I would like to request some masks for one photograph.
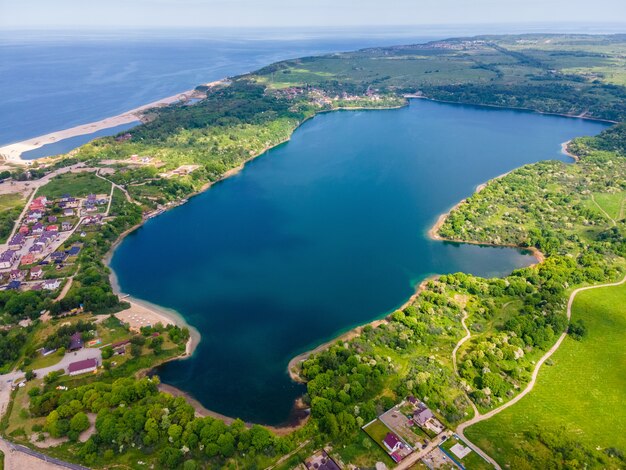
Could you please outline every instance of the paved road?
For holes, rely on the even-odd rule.
[[[393,470],[405,470],[410,468],[429,453],[436,447],[442,443],[444,437],[448,438],[452,433],[449,431],[444,431],[432,440],[427,446],[427,447],[421,450],[416,450],[400,462]]]
[[[96,358],[100,364],[102,360],[102,353],[100,349],[96,348],[84,348],[78,351],[66,354],[59,363],[55,364],[55,365],[35,370],[38,377],[43,377],[53,371],[63,369],[67,374],[67,369],[71,363],[82,360]],[[24,372],[20,371],[15,371],[7,374],[0,375],[0,389],[6,385],[10,387],[10,383],[25,376]]]
[[[490,418],[505,410],[519,401],[525,396],[533,390],[541,367],[556,351],[560,346],[568,332],[563,332],[557,341],[538,362],[534,370],[530,381],[524,390],[511,400],[499,407],[484,414],[478,414],[471,419],[459,425],[456,431],[459,436],[474,450],[493,464],[497,470],[501,470],[501,467],[492,459],[465,437],[464,430],[472,425]],[[578,288],[571,293],[568,301],[566,314],[568,322],[570,322],[572,306],[576,296],[579,292],[599,288],[620,286],[626,282],[626,275],[621,281],[617,282]]]

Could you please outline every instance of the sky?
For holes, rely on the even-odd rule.
[[[305,1],[289,0],[0,0],[0,29],[74,28],[89,27],[107,28],[112,27],[137,27],[141,28],[168,27],[277,27],[310,26],[317,27],[413,25],[537,23],[626,23],[626,0],[309,0]]]

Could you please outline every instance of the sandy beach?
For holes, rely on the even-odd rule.
[[[570,144],[571,140],[564,142],[561,145],[561,153],[571,158],[576,162],[580,161],[580,159],[577,155],[573,154],[568,151],[568,145]]]
[[[125,112],[116,116],[110,117],[97,121],[54,132],[15,143],[10,144],[0,147],[0,155],[8,162],[19,164],[26,164],[27,162],[21,159],[22,153],[39,148],[45,145],[53,143],[69,138],[92,133],[102,130],[138,121],[144,120],[146,112],[152,109],[166,106],[193,98],[200,98],[205,97],[203,93],[192,89],[149,103]],[[226,83],[226,79],[216,81],[204,84],[204,86],[211,87]]]

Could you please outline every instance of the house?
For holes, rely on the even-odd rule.
[[[52,242],[51,237],[44,235],[42,235],[34,242],[33,247],[38,245],[42,247],[46,247]]]
[[[1,254],[0,255],[0,269],[8,269],[12,267],[13,263],[17,260],[18,256],[15,250],[7,250]]]
[[[430,409],[429,409],[424,405],[420,403],[418,406],[418,410],[414,413],[413,418],[416,424],[420,426],[424,426],[429,419],[433,418],[433,414]]]
[[[25,242],[25,236],[19,233],[15,235],[14,235],[9,242],[9,249],[14,250],[19,250],[23,246]]]
[[[72,198],[70,194],[64,193],[59,200],[61,202],[67,202]]]
[[[56,251],[52,253],[51,253],[50,257],[53,261],[58,262],[62,262],[66,259],[68,255],[64,252]]]
[[[73,245],[66,253],[70,256],[77,256],[79,253],[81,249],[81,247],[76,245]]]
[[[407,399],[409,402],[410,403],[414,405],[416,405],[420,402],[413,396],[408,396]]]
[[[63,231],[67,231],[71,230],[72,226],[71,222],[65,221],[63,221],[61,225],[61,230]]]
[[[75,362],[69,364],[68,368],[68,372],[70,376],[78,375],[81,374],[95,371],[98,365],[97,360],[98,359],[93,358],[87,359]]]
[[[69,217],[74,215],[74,210],[70,208],[66,208],[63,212],[63,214],[65,217]]]
[[[44,247],[44,245],[42,244],[36,243],[32,245],[29,250],[29,253],[34,254],[39,254],[43,253]]]
[[[31,232],[34,234],[39,235],[44,232],[44,225],[39,222],[38,222],[32,227]]]
[[[20,265],[22,265],[22,266],[31,264],[35,261],[34,256],[32,253],[29,253],[22,256],[20,261]]]
[[[56,225],[49,225],[46,227],[46,231],[51,232],[58,232],[59,228],[58,225],[54,224]]]
[[[7,286],[7,290],[19,290],[21,286],[21,281],[13,280],[12,282],[11,280]]]
[[[41,291],[43,287],[43,285],[42,283],[39,283],[32,285],[30,290],[35,291]]]
[[[305,460],[305,465],[308,470],[340,470],[340,468],[334,460],[323,450]]]
[[[48,216],[48,222],[51,223],[56,223],[58,219],[57,218],[56,216],[50,215],[52,216]]]
[[[83,343],[80,332],[77,332],[70,336],[70,344],[68,350],[71,351],[75,351],[79,350],[83,348]]]
[[[44,357],[49,355],[57,351],[57,348],[49,348],[51,349],[45,348],[41,348],[40,351],[42,356]]]
[[[67,208],[75,208],[79,207],[79,201],[76,199],[72,197],[71,197],[64,203],[64,207]]]
[[[10,272],[10,279],[13,280],[20,280],[18,281],[24,280],[26,272],[18,269],[15,269]]]
[[[26,235],[28,234],[30,230],[28,226],[26,225],[22,225],[19,230],[19,233],[22,235]]]
[[[383,443],[390,453],[394,453],[402,448],[403,444],[395,433],[389,432],[384,439]]]
[[[43,283],[43,289],[52,291],[57,289],[59,288],[61,283],[60,279],[48,279],[50,280],[45,280]]]
[[[37,280],[42,278],[43,276],[43,269],[39,266],[35,266],[37,267],[33,267],[30,271],[30,279],[33,280]]]
[[[115,349],[128,345],[126,344],[130,344],[130,339],[126,339],[118,342],[112,343],[111,346],[114,350]]]

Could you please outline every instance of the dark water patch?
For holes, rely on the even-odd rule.
[[[296,131],[291,141],[250,162],[243,171],[180,207],[153,220],[123,241],[112,260],[122,291],[178,311],[202,333],[202,340],[192,359],[168,363],[158,371],[163,381],[185,390],[211,410],[252,421],[275,425],[288,419],[295,398],[306,389],[291,382],[286,372],[287,362],[297,354],[346,330],[392,311],[412,296],[416,284],[432,273],[467,272],[485,276],[499,276],[535,261],[529,254],[520,250],[436,242],[425,235],[440,214],[471,193],[479,184],[522,165],[546,159],[568,160],[560,152],[560,143],[579,135],[596,134],[607,126],[600,123],[516,111],[460,106],[418,100],[399,110],[338,112],[318,116]]]

